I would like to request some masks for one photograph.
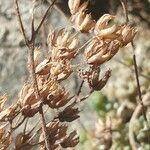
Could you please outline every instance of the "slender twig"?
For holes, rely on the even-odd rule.
[[[91,38],[87,41],[79,48],[78,48],[76,53],[77,53],[90,43],[92,40],[96,38],[96,36],[95,36]]]
[[[133,150],[136,150],[137,148],[136,143],[134,139],[133,127],[132,123],[134,119],[135,121],[135,119],[137,115],[137,113],[138,115],[141,109],[142,111],[142,113],[148,129],[150,129],[150,127],[146,116],[146,112],[144,104],[142,99],[142,95],[139,79],[139,75],[137,63],[136,59],[135,48],[133,41],[131,41],[132,50],[133,54],[132,54],[134,65],[135,74],[137,86],[138,93],[139,99],[139,103],[136,110],[134,112],[131,118],[129,128],[129,140]],[[120,0],[120,1],[122,5],[126,20],[126,25],[129,21],[128,14],[128,7],[127,2],[129,1],[125,0]]]
[[[124,13],[125,17],[126,24],[127,23],[129,22],[128,14],[127,1],[128,0],[120,0]]]
[[[134,69],[129,66],[131,65],[129,65],[124,62],[117,59],[115,59],[116,62],[121,64],[126,67],[130,69],[132,72],[135,71]],[[147,80],[149,80],[150,82],[150,77],[140,72],[139,73],[139,75]],[[137,69],[139,70],[139,68]]]
[[[12,127],[12,130],[14,130],[18,128],[18,127],[22,125],[26,118],[25,116],[15,127]]]
[[[35,32],[38,33],[46,18],[50,10],[57,0],[54,0],[50,5],[44,15],[40,23],[39,24],[39,25],[36,30]]]
[[[29,118],[27,118],[27,119],[24,126],[23,134],[24,134],[25,136],[27,127],[29,119]]]
[[[33,38],[33,43],[30,44],[28,51],[29,60],[30,62],[29,61],[30,67],[31,67],[30,72],[34,87],[35,94],[37,98],[37,99],[42,100],[42,98],[39,91],[37,80],[35,72],[34,57],[34,47],[35,49],[34,44],[35,42],[33,37],[32,40]],[[46,128],[46,124],[45,119],[43,113],[42,102],[39,108],[40,119],[41,121],[42,129],[45,141],[45,145],[47,149],[48,150],[50,150],[50,146],[47,133]]]
[[[31,25],[32,29],[31,33],[32,32],[31,38],[29,41],[26,36],[25,31],[20,14],[18,2],[18,0],[15,0],[15,2],[16,10],[19,22],[20,27],[25,41],[26,45],[28,48],[28,55],[30,67],[30,71],[32,82],[33,80],[33,85],[36,98],[40,101],[42,101],[42,98],[39,91],[37,80],[35,72],[34,55],[35,43],[35,39],[39,31],[45,20],[47,16],[49,11],[52,7],[56,1],[57,0],[54,0],[50,6],[49,6],[42,19],[37,28],[38,29],[35,29],[34,24],[34,17],[32,14],[32,21]],[[39,108],[40,119],[41,121],[42,129],[45,141],[45,145],[47,149],[48,150],[50,150],[50,144],[49,142],[47,133],[46,128],[46,124],[43,111],[42,104],[42,102]]]
[[[132,50],[133,52],[133,57],[132,55],[134,64],[135,74],[136,80],[138,93],[139,99],[139,103],[141,104],[142,108],[142,112],[146,123],[148,128],[150,128],[146,115],[146,112],[144,104],[143,105],[142,94],[139,80],[139,76],[137,63],[136,59],[135,48],[133,41],[131,41]],[[128,13],[127,0],[120,0],[123,8],[126,20],[126,24],[127,23],[129,22]]]
[[[16,11],[18,20],[20,27],[22,33],[25,41],[26,45],[28,45],[28,41],[26,35],[23,23],[21,18],[20,13],[18,2],[18,0],[15,0]]]
[[[77,92],[77,96],[78,98],[80,94],[84,83],[84,80],[82,80],[82,81],[79,88]]]
[[[60,9],[58,5],[57,7],[56,3],[54,6],[54,10],[55,8],[57,12],[58,11],[62,16],[66,18],[67,21],[69,21],[69,16],[66,15],[65,12]],[[51,4],[52,2],[52,0],[48,0],[50,1]]]

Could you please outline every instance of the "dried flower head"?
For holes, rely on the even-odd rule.
[[[68,129],[67,125],[60,124],[57,120],[55,120],[51,122],[46,125],[47,129],[47,133],[49,137],[48,140],[49,138],[49,142],[50,144],[52,149],[56,149],[66,137],[67,135],[66,131],[67,133],[67,127]],[[39,140],[39,141],[41,144],[41,146],[45,147],[44,142],[44,138],[42,133]]]
[[[110,148],[112,144],[112,131],[110,119],[108,120],[107,118],[107,121],[103,121],[99,119],[95,126],[96,129],[94,130],[96,131],[95,134],[96,138],[99,139],[100,144],[103,145],[104,145],[105,149],[110,149]]]
[[[98,91],[102,89],[106,84],[110,76],[111,72],[110,70],[106,71],[105,74],[102,79],[99,79],[100,69],[100,67],[98,66],[91,66],[89,70],[85,72],[83,70],[79,70],[79,75],[80,73],[81,78],[83,78],[83,80],[87,81],[89,85],[89,86],[92,90],[96,90]]]
[[[119,48],[121,43],[117,40],[112,40],[114,41],[108,40],[100,40],[96,38],[90,42],[85,49],[84,54],[85,57],[88,64],[99,65],[100,65],[109,60],[118,52]]]
[[[71,74],[72,72],[72,68],[70,62],[71,61],[65,60],[59,60],[61,61],[52,62],[52,65],[50,71],[52,77],[58,80],[58,81],[67,79]]]
[[[92,17],[91,14],[88,14],[84,11],[79,11],[77,14],[72,17],[72,21],[76,22],[75,23],[75,27],[77,30],[82,32],[85,33],[89,32],[92,28],[93,30],[94,25],[95,27],[95,22]]]
[[[22,106],[21,112],[23,116],[28,117],[32,117],[37,113],[38,113],[40,105],[40,102],[39,102],[37,103],[36,103],[32,105],[28,105]]]
[[[97,22],[94,29],[95,34],[99,37],[97,38],[104,39],[113,39],[111,40],[115,39],[120,36],[119,32],[118,31],[120,28],[121,27],[115,24],[111,26],[108,26],[110,20],[114,19],[115,17],[109,14],[104,14]]]
[[[52,57],[52,61],[57,60],[59,58],[63,59],[63,58],[67,59],[71,59],[75,57],[76,51],[77,48],[79,44],[79,40],[78,40],[77,36],[70,31],[67,31],[66,29],[62,29],[58,31],[55,31],[49,34],[48,41],[49,46],[52,48],[51,57]]]
[[[74,103],[68,106],[61,112],[59,112],[57,117],[55,118],[57,118],[61,121],[59,122],[66,122],[64,121],[68,122],[71,122],[77,119],[78,117],[79,119],[79,112],[78,108],[73,107],[75,106],[75,103]]]
[[[71,14],[73,14],[77,12],[79,8],[80,4],[80,0],[69,0],[68,3],[68,4]]]
[[[35,69],[36,74],[41,75],[47,75],[50,71],[51,64],[50,61],[52,59],[44,59]]]
[[[57,83],[53,83],[53,84],[49,89],[49,93],[47,97],[47,100],[45,102],[49,107],[54,108],[59,108],[64,106],[70,101],[69,96],[69,92],[66,91],[65,88],[64,88],[61,86],[56,82]]]
[[[1,125],[0,128],[0,150],[5,150],[9,148],[7,147],[9,147],[11,142],[10,133],[7,133],[6,128],[5,130],[5,125]]]
[[[13,105],[12,105],[8,108],[0,112],[0,122],[12,121],[19,113],[20,111],[20,104],[18,103]]]
[[[27,83],[25,84],[24,85],[21,90],[19,94],[19,96],[20,100],[19,98],[20,103],[24,106],[27,105],[31,105],[36,103],[37,101],[38,103],[38,100],[35,96],[34,89],[33,90],[33,85],[28,83],[27,85]]]
[[[25,147],[29,150],[31,150],[33,146],[31,145],[33,144],[30,144],[29,140],[31,137],[31,135],[29,134],[20,133],[16,136],[15,143],[15,148],[18,149],[22,149],[22,147]]]
[[[74,131],[70,133],[69,136],[64,139],[61,143],[61,145],[63,148],[74,147],[79,143],[79,137],[77,137],[77,135],[76,131]]]
[[[72,15],[74,15],[80,11],[85,11],[88,5],[89,1],[84,2],[81,6],[80,4],[80,0],[69,0],[68,3],[69,8]]]
[[[108,26],[108,22],[113,19],[115,18],[115,17],[109,14],[104,14],[103,16],[99,18],[100,19],[96,22],[95,29],[94,30],[96,34],[100,32],[99,31],[104,29]]]
[[[4,105],[7,100],[7,99],[6,95],[2,95],[4,96],[0,96],[0,113],[3,109]]]
[[[137,29],[134,27],[132,27],[128,25],[124,25],[123,27],[122,25],[121,32],[121,36],[122,34],[121,38],[123,45],[124,46],[131,42],[132,40],[133,42],[133,39],[135,36],[137,32]]]

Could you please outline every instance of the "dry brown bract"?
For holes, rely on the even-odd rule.
[[[94,25],[95,27],[95,22],[92,17],[91,14],[87,14],[86,11],[86,7],[87,9],[88,2],[83,3],[80,7],[80,2],[79,0],[75,1],[69,0],[68,2],[70,10],[72,14],[72,19],[71,17],[72,22],[76,23],[75,24],[75,28],[79,31],[84,32],[82,33],[86,33],[93,29]]]

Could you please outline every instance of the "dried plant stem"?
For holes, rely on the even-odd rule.
[[[21,126],[25,120],[27,118],[25,117],[14,127],[12,127],[12,130],[14,130]]]
[[[137,148],[135,140],[134,141],[133,125],[132,125],[134,120],[135,120],[137,115],[138,115],[142,108],[142,113],[148,129],[150,129],[150,127],[146,116],[146,112],[144,104],[142,99],[141,86],[140,88],[139,75],[138,68],[136,59],[135,48],[133,41],[131,43],[133,55],[132,54],[133,59],[135,74],[137,86],[138,93],[139,99],[139,104],[135,110],[131,118],[129,128],[129,140],[133,150],[136,150]],[[129,21],[128,14],[127,0],[120,0],[122,5],[126,20],[126,25]]]
[[[18,0],[13,1],[15,2],[16,11],[19,24],[20,28],[24,38],[26,44],[27,46],[28,42],[25,31],[23,23],[21,18],[19,9]]]
[[[42,100],[38,87],[37,79],[36,76],[35,72],[34,57],[34,44],[31,44],[30,48],[29,46],[29,53],[28,51],[29,55],[29,62],[30,60],[29,64],[31,65],[30,68],[31,66],[30,72],[31,70],[31,77],[33,82],[35,93],[37,99]],[[47,149],[48,150],[50,150],[50,144],[49,142],[47,133],[46,128],[46,124],[43,112],[42,103],[41,103],[39,107],[39,111],[40,117],[42,128],[43,136],[44,134],[45,145]]]
[[[144,119],[146,122],[148,128],[149,128],[149,124],[146,116],[145,107],[142,99],[142,95],[140,85],[138,71],[138,69],[136,60],[135,49],[132,41],[131,45],[132,43],[133,53],[133,57],[134,63],[135,73],[137,85],[139,98],[139,102],[142,107],[142,111],[144,118]]]
[[[124,13],[125,17],[126,24],[127,23],[129,22],[128,13],[127,0],[120,0]]]
[[[62,16],[66,18],[67,21],[69,21],[69,16],[68,16],[56,5],[54,5],[54,10],[55,8],[57,12],[58,11]],[[49,3],[52,3],[52,0],[49,0]]]
[[[120,59],[115,59],[116,62],[123,65],[128,68],[133,72],[135,72],[133,68],[131,68],[131,66],[122,61],[118,60]],[[149,80],[150,82],[150,77],[144,74],[139,72],[139,75],[147,80]],[[138,69],[139,71],[139,68]]]
[[[137,63],[136,59],[135,48],[133,41],[131,43],[133,54],[133,60],[135,72],[137,86],[139,99],[139,103],[141,104],[142,108],[142,112],[146,123],[148,128],[150,128],[146,115],[146,113],[142,98],[141,87],[140,88],[139,76]],[[129,22],[128,13],[127,4],[127,0],[120,0],[123,8],[126,20],[126,24],[127,23]]]
[[[49,11],[56,1],[57,0],[54,0],[50,6],[49,6],[42,19],[37,28],[36,30],[34,27],[34,15],[32,15],[32,24],[31,22],[32,28],[32,33],[31,38],[29,41],[27,38],[25,32],[24,26],[21,18],[19,9],[18,0],[15,0],[16,11],[17,13],[19,24],[22,33],[25,41],[25,43],[28,48],[28,56],[30,68],[30,73],[34,88],[35,95],[38,100],[42,102],[42,97],[41,96],[39,91],[38,86],[37,80],[35,72],[34,57],[35,41],[35,39],[39,31],[45,20],[47,16]],[[42,104],[43,103],[41,103],[39,107],[40,121],[41,119],[42,131],[44,136],[46,149],[49,150],[50,150],[50,144],[48,138],[48,136],[46,130],[46,124],[43,111]]]
[[[80,94],[84,83],[84,80],[82,80],[82,81],[79,88],[77,92],[77,96],[78,98]]]

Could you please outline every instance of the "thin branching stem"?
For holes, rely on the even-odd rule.
[[[36,76],[35,72],[34,57],[34,43],[33,46],[32,44],[30,48],[29,46],[29,62],[30,60],[29,64],[31,65],[31,70],[30,68],[31,74],[31,76],[33,83],[35,91],[35,96],[36,94],[37,99],[42,100],[39,90]],[[41,104],[39,108],[40,119],[41,121],[42,129],[45,141],[45,145],[47,149],[48,150],[50,150],[50,146],[47,133],[46,128],[46,124],[43,112],[42,103]]]
[[[26,45],[28,45],[28,41],[26,35],[23,23],[21,17],[18,3],[18,0],[15,0],[15,4],[17,16],[20,28],[25,41]]]
[[[133,70],[135,69],[131,68],[131,66],[122,61],[118,60],[120,59],[115,59],[116,62],[123,65],[124,66],[128,68],[133,72],[135,71]],[[139,75],[145,79],[150,81],[150,77],[140,72],[139,73]],[[139,68],[137,69],[139,70]]]
[[[39,25],[35,31],[37,33],[38,33],[46,18],[50,10],[57,0],[54,0],[50,5],[44,15],[40,23],[39,24]]]
[[[23,23],[21,17],[19,9],[18,0],[15,0],[16,11],[17,13],[19,24],[25,41],[26,45],[28,48],[28,54],[30,69],[30,73],[34,88],[35,95],[38,100],[42,102],[42,99],[42,98],[39,91],[37,80],[35,72],[34,55],[35,43],[35,39],[38,33],[46,18],[48,14],[48,13],[56,1],[57,0],[54,0],[50,6],[48,8],[43,17],[36,30],[34,28],[34,17],[32,14],[32,24],[31,22],[32,28],[32,32],[31,39],[29,40],[27,39]],[[40,119],[41,121],[42,129],[45,141],[45,145],[47,150],[50,150],[50,144],[48,138],[48,137],[46,129],[46,124],[43,111],[42,104],[41,102],[41,104],[39,108]]]
[[[142,98],[142,94],[140,85],[139,76],[138,68],[137,63],[135,51],[135,47],[133,41],[131,41],[132,51],[133,54],[132,54],[134,66],[136,81],[138,93],[139,100],[139,104],[135,110],[131,118],[129,128],[129,140],[133,150],[136,150],[137,148],[136,142],[135,141],[133,131],[133,121],[135,120],[135,116],[136,116],[140,109],[142,109],[142,113],[148,129],[150,129],[150,127],[146,116],[146,112],[144,104]],[[120,1],[122,5],[123,10],[125,15],[126,21],[126,25],[129,21],[128,14],[128,7],[127,2],[129,1],[125,0],[120,0]]]
[[[21,126],[25,120],[27,118],[25,117],[14,127],[12,127],[12,130],[14,130]]]
[[[146,116],[146,112],[144,104],[142,99],[142,95],[139,79],[139,75],[137,63],[136,59],[135,48],[133,41],[131,43],[133,54],[132,58],[133,56],[133,61],[134,65],[135,73],[136,80],[138,93],[139,99],[139,103],[141,104],[142,108],[143,115],[148,128],[149,128],[149,124]],[[129,22],[128,13],[127,0],[120,0],[123,8],[126,20],[126,24],[127,23]]]

